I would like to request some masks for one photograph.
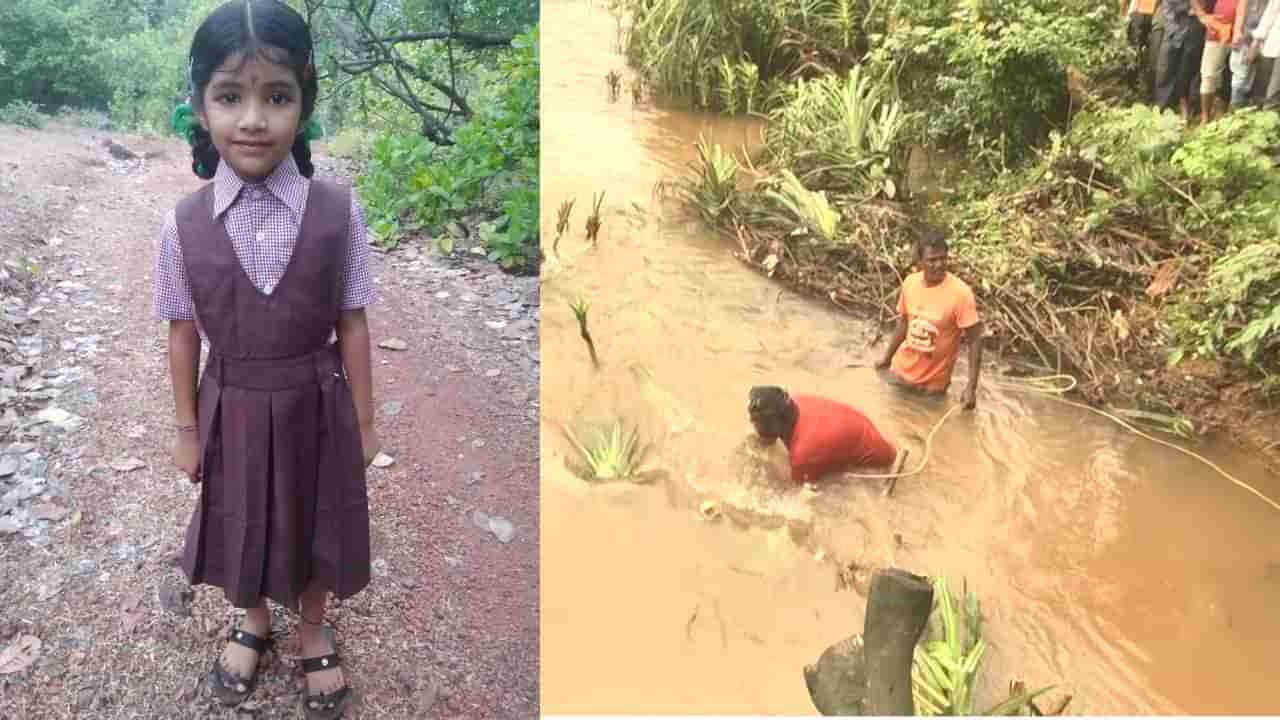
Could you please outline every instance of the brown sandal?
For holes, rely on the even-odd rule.
[[[351,692],[350,686],[345,683],[342,687],[330,692],[314,694],[304,693],[303,706],[307,720],[336,720],[342,716]],[[302,660],[302,667],[305,674],[329,670],[339,667],[340,663],[337,652],[331,654]]]
[[[215,658],[209,677],[209,684],[216,697],[225,705],[238,705],[248,698],[255,690],[258,678],[258,665],[263,655],[272,645],[271,637],[263,638],[237,628],[228,635],[228,640],[259,653],[249,677],[245,678],[224,668],[222,664],[221,656]]]

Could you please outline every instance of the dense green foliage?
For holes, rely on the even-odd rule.
[[[660,60],[649,80],[660,90],[686,91],[695,78],[687,56],[667,67],[665,53],[697,53],[712,59],[724,48],[751,47],[740,23],[719,19],[715,34],[672,36],[679,23],[733,11],[748,19],[775,11],[777,52],[730,56],[772,58],[766,106],[769,122],[748,189],[742,187],[739,160],[721,147],[702,145],[688,175],[670,184],[686,204],[735,240],[746,258],[770,274],[841,303],[892,315],[894,291],[911,262],[909,247],[920,221],[949,228],[954,269],[970,281],[1000,346],[1037,353],[1045,364],[1079,372],[1086,395],[1101,399],[1108,388],[1134,387],[1160,364],[1197,356],[1230,361],[1249,370],[1267,391],[1280,389],[1280,181],[1280,118],[1273,112],[1241,109],[1204,127],[1186,128],[1179,117],[1130,102],[1123,90],[1097,91],[1133,57],[1123,44],[1120,20],[1112,4],[1034,0],[910,0],[872,4],[817,0],[774,11],[763,5],[692,0],[655,19],[663,0],[635,4],[629,47],[634,61]],[[930,204],[909,192],[906,158],[913,144],[930,156],[958,158],[959,174],[950,179],[945,201]],[[709,92],[707,107],[742,111]]]
[[[900,92],[912,110],[921,110],[923,136],[929,143],[965,146],[973,153],[993,154],[997,163],[1019,159],[1045,138],[1051,126],[1065,127],[1069,104],[1067,67],[1074,67],[1085,73],[1101,71],[1129,57],[1115,34],[1116,13],[1113,3],[1062,2],[1058,0],[997,0],[950,2],[931,1],[894,3],[896,13],[885,20],[884,29],[867,36],[871,49],[866,59],[873,67],[888,67],[895,74]]]
[[[497,96],[454,133],[454,146],[439,147],[420,135],[392,134],[380,138],[373,145],[367,174],[361,179],[360,190],[369,208],[372,231],[385,243],[395,244],[405,232],[428,230],[440,234],[446,223],[473,206],[496,199],[502,218],[483,238],[492,258],[507,267],[523,265],[536,245],[538,196],[538,94],[537,31],[531,31],[517,38],[502,64],[503,76]],[[448,250],[452,241],[445,234],[443,240]]]
[[[905,169],[905,131],[911,117],[888,85],[875,79],[861,66],[855,66],[846,76],[826,75],[807,81],[802,79],[787,87],[783,93],[784,103],[770,114],[771,122],[767,130],[767,145],[779,165],[793,169],[810,188],[825,189],[885,191],[890,198],[896,195],[895,177]]]
[[[333,152],[371,170],[359,184],[377,235],[394,245],[414,229],[437,230],[446,220],[496,215],[497,222],[481,231],[492,258],[508,267],[522,265],[537,245],[537,3],[526,0],[405,0],[393,3],[365,0],[285,0],[311,20],[322,93],[315,113]],[[91,128],[167,133],[173,108],[187,97],[186,54],[197,25],[224,0],[11,0],[0,7],[0,121],[40,128],[52,117]]]
[[[24,100],[15,100],[0,109],[0,122],[18,125],[34,129],[40,129],[44,127],[47,119],[45,115],[41,113],[35,104]]]
[[[994,156],[997,165],[1020,158],[1045,137],[1050,126],[1064,127],[1069,106],[1067,67],[1090,73],[1120,66],[1130,55],[1117,32],[1115,4],[1050,0],[916,0],[893,2],[866,0],[799,0],[790,4],[758,0],[632,0],[615,6],[632,17],[625,43],[632,66],[661,94],[689,99],[695,106],[731,112],[768,112],[788,103],[790,81],[833,74],[842,77],[857,64],[864,64],[871,76],[892,76],[906,110],[915,119],[918,138],[936,144],[957,144]]]

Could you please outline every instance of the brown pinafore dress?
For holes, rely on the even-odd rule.
[[[296,246],[282,278],[269,296],[256,288],[242,267],[221,221],[213,217],[214,188],[212,183],[180,202],[176,214],[178,233],[196,315],[212,350],[198,388],[198,415],[203,478],[199,500],[187,531],[182,567],[192,585],[207,584],[222,587],[229,601],[238,608],[255,607],[263,596],[295,609],[301,592],[316,587],[346,598],[365,588],[370,578],[369,521],[366,483],[357,418],[337,346],[329,342],[341,311],[350,204],[347,189],[312,179]]]

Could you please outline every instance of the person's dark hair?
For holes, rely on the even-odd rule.
[[[788,394],[783,388],[775,386],[755,386],[749,392],[748,412],[751,420],[764,433],[781,436],[785,435],[793,414],[793,404]]]
[[[917,232],[912,248],[912,260],[919,261],[928,250],[940,250],[944,252],[950,252],[944,231],[937,228],[931,227],[926,227]]]
[[[204,91],[216,70],[230,57],[242,53],[247,57],[252,54],[266,61],[287,67],[294,72],[302,91],[302,110],[300,126],[309,120],[314,110],[318,91],[318,84],[312,64],[313,46],[310,31],[304,18],[286,4],[277,0],[234,0],[221,6],[208,16],[196,31],[189,54],[192,108],[202,109]],[[200,178],[209,179],[214,176],[220,157],[208,132],[197,124],[195,128],[192,169]],[[300,131],[292,147],[292,153],[302,175],[309,178],[314,172],[308,140]]]

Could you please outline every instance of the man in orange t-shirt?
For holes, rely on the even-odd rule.
[[[882,359],[876,364],[877,368],[890,367],[891,381],[931,394],[943,394],[948,390],[962,339],[970,344],[969,382],[961,397],[966,410],[975,406],[982,351],[982,324],[978,315],[975,297],[968,285],[947,271],[948,248],[945,238],[937,232],[922,235],[913,248],[914,263],[922,270],[908,276],[902,285],[898,305],[899,315],[894,335]]]
[[[813,482],[832,472],[866,468],[890,468],[891,474],[900,472],[907,456],[906,449],[897,449],[884,438],[865,415],[845,404],[825,398],[803,395],[791,396],[782,388],[774,386],[752,387],[749,396],[748,415],[760,439],[767,445],[780,439],[788,449],[792,480],[796,484]]]

